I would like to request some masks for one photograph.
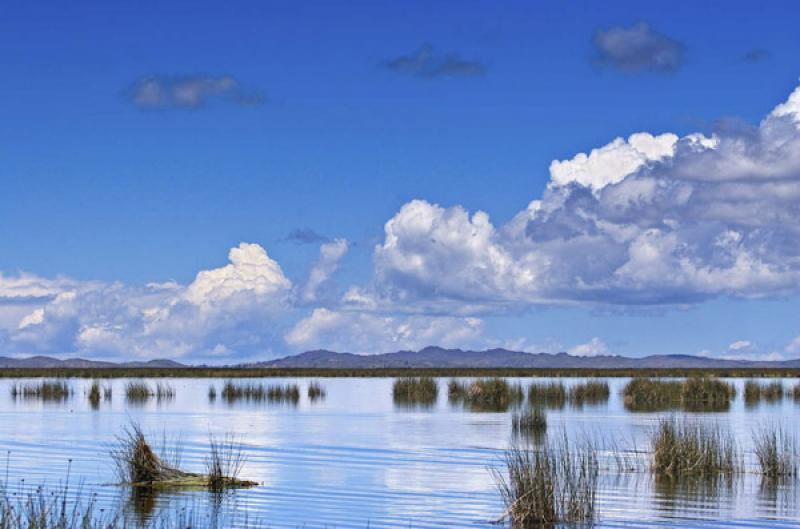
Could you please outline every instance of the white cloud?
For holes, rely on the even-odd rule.
[[[569,355],[587,357],[603,356],[612,354],[610,350],[604,341],[597,337],[593,337],[590,341],[578,345],[568,350]]]
[[[135,357],[161,357],[178,358],[191,353],[195,359],[205,355],[219,357],[223,350],[243,356],[252,353],[268,353],[275,345],[280,346],[277,322],[285,314],[292,285],[279,266],[260,245],[243,243],[229,251],[229,265],[199,272],[193,282],[185,287],[173,282],[146,285],[142,287],[124,285],[119,283],[83,282],[64,282],[61,292],[54,287],[41,293],[38,303],[28,303],[26,314],[18,315],[17,321],[6,325],[7,345],[15,353],[78,354],[85,356],[129,359]],[[47,284],[46,280],[37,281],[29,275],[24,277],[26,283]],[[22,281],[12,278],[17,285]]]
[[[800,353],[800,335],[791,341],[785,348],[785,351],[790,354],[796,354]]]
[[[286,342],[293,346],[304,349],[312,349],[321,348],[368,354],[391,352],[399,350],[416,350],[432,344],[448,347],[466,347],[479,342],[483,331],[483,322],[476,318],[439,317],[433,316],[388,316],[366,313],[336,311],[318,307],[307,317],[299,321],[285,336]]]
[[[370,295],[375,306],[405,310],[444,310],[466,314],[520,308],[533,304],[596,304],[641,305],[688,304],[716,296],[767,297],[797,293],[800,279],[800,209],[796,208],[800,197],[800,87],[785,104],[779,106],[756,127],[726,128],[709,137],[694,133],[687,136],[636,134],[567,161],[556,161],[551,165],[552,178],[542,198],[534,201],[507,224],[497,228],[483,211],[471,214],[460,206],[444,207],[421,200],[408,202],[385,224],[385,239],[375,250],[376,281]]]
[[[605,146],[592,150],[590,154],[580,153],[570,160],[561,161],[555,160],[550,164],[551,186],[563,186],[574,182],[598,191],[609,184],[616,184],[635,171],[649,163],[673,156],[678,137],[670,133],[654,136],[648,133],[638,133],[630,136],[627,141],[621,138],[617,138]]]
[[[319,289],[331,276],[338,268],[339,262],[348,250],[348,242],[343,239],[338,239],[321,245],[320,250],[320,257],[311,270],[308,278],[302,290],[301,297],[304,302],[309,303],[317,300]]]
[[[727,348],[732,351],[738,351],[744,349],[749,349],[753,347],[752,342],[745,340],[741,340],[731,343]]]

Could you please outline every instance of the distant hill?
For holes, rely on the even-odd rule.
[[[46,356],[33,356],[35,357],[21,358],[0,357],[0,368],[111,368],[178,368],[187,367],[186,365],[171,360],[163,359],[158,359],[147,361],[141,361],[117,363],[101,361],[95,361],[78,358],[74,358],[62,360]]]
[[[527,353],[499,348],[482,351],[466,351],[459,349],[447,349],[431,346],[418,351],[402,351],[371,355],[362,355],[321,350],[315,350],[274,360],[243,365],[239,367],[278,368],[329,368],[352,369],[387,368],[576,368],[599,369],[672,368],[751,368],[755,367],[800,368],[800,359],[779,362],[761,361],[728,360],[688,355],[656,355],[636,358],[612,355],[585,357],[575,356],[564,353]]]
[[[608,355],[587,357],[573,356],[566,353],[529,353],[498,348],[481,351],[472,351],[431,346],[417,351],[402,351],[380,354],[366,355],[320,350],[316,350],[273,360],[238,365],[232,367],[243,368],[310,368],[323,369],[428,368],[473,368],[626,369],[678,369],[695,368],[704,369],[729,368],[800,368],[800,359],[784,361],[759,361],[729,360],[687,355],[655,355],[637,358],[614,355]],[[193,366],[165,359],[117,363],[76,358],[62,360],[45,356],[36,356],[27,358],[0,357],[0,368],[176,368],[189,368]]]

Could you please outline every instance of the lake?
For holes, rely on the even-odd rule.
[[[505,509],[490,469],[502,469],[503,452],[512,441],[511,412],[475,412],[447,402],[447,379],[439,379],[439,400],[431,407],[400,406],[392,400],[392,378],[319,378],[327,396],[311,403],[305,393],[311,379],[262,379],[254,382],[300,385],[301,397],[298,404],[209,400],[209,385],[221,389],[223,379],[168,379],[175,397],[136,404],[125,401],[125,378],[102,382],[112,386],[113,397],[93,408],[84,393],[90,380],[68,379],[75,394],[60,403],[11,397],[11,387],[20,380],[0,380],[0,449],[7,454],[7,490],[20,491],[41,485],[56,488],[69,477],[70,489],[94,493],[101,508],[128,510],[132,520],[145,520],[188,508],[230,520],[222,525],[243,525],[255,521],[274,528],[491,527]],[[598,527],[799,527],[798,487],[792,483],[763,488],[752,454],[753,429],[778,422],[797,434],[800,408],[791,398],[747,407],[742,399],[744,379],[731,379],[739,394],[728,411],[707,413],[679,412],[702,421],[714,422],[736,434],[748,471],[730,482],[714,486],[686,483],[678,486],[656,482],[646,469],[622,473],[611,469],[610,456],[601,450],[598,497]],[[257,487],[216,496],[204,491],[163,492],[144,498],[133,497],[126,488],[110,485],[116,477],[108,452],[118,434],[132,422],[139,423],[144,433],[183,446],[182,466],[202,473],[210,436],[239,435],[247,458],[240,476],[262,483]],[[648,436],[660,418],[676,412],[633,412],[626,409],[620,393],[628,378],[611,378],[609,401],[580,407],[566,406],[548,411],[548,436],[591,436],[604,446],[617,445],[646,465]],[[526,386],[542,378],[512,379]],[[785,390],[793,387],[797,380],[784,379]],[[580,379],[563,378],[568,387]]]

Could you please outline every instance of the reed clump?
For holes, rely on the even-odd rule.
[[[435,403],[438,397],[438,385],[435,379],[431,377],[403,377],[395,380],[393,386],[393,398],[396,403],[415,405],[413,404],[430,405]]]
[[[573,385],[568,392],[568,399],[573,405],[596,404],[608,401],[610,394],[608,382],[604,381],[591,380],[586,382]]]
[[[39,399],[45,401],[59,402],[69,399],[73,393],[71,386],[65,381],[61,380],[45,381],[26,383],[17,383],[12,385],[10,391],[12,398],[33,399]]]
[[[223,400],[229,403],[233,403],[241,400],[248,401],[262,401],[267,399],[267,391],[264,385],[259,383],[252,383],[227,380],[223,386],[221,392],[221,396]]]
[[[741,462],[735,440],[729,432],[724,432],[717,426],[711,426],[698,422],[680,421],[668,418],[661,420],[650,436],[652,458],[651,471],[658,476],[674,478],[685,477],[693,477],[714,479],[724,475],[730,476],[741,470]]]
[[[623,389],[623,397],[625,406],[634,410],[650,410],[667,409],[680,404],[682,385],[680,381],[666,381],[657,379],[645,378],[633,378],[627,383]]]
[[[791,390],[791,396],[795,402],[800,402],[800,384],[796,384]]]
[[[266,390],[267,400],[274,403],[284,403],[297,404],[300,399],[300,391],[298,385],[294,384],[289,384],[285,385],[269,385]]]
[[[112,396],[112,388],[109,384],[104,385],[95,380],[90,384],[89,389],[85,392],[90,403],[93,408],[98,408],[102,400],[111,400]]]
[[[472,381],[462,394],[461,401],[474,411],[506,411],[510,406],[520,404],[524,399],[524,392],[521,385],[510,383],[502,378],[483,378]]]
[[[317,381],[313,381],[309,383],[307,390],[307,395],[310,401],[313,402],[326,397],[326,391],[322,385]]]
[[[692,409],[726,409],[737,394],[734,386],[715,377],[700,377],[694,376],[686,379],[682,385],[681,394],[681,402],[684,407]]]
[[[466,397],[468,389],[468,384],[465,382],[458,379],[450,379],[448,383],[448,400],[454,402],[463,401]]]
[[[531,529],[558,523],[591,524],[595,519],[595,508],[598,468],[595,452],[588,444],[583,448],[573,448],[565,437],[554,444],[548,442],[536,449],[513,446],[505,452],[505,472],[494,471],[495,479],[506,508],[498,522],[509,522],[514,529]]]
[[[760,472],[767,480],[775,481],[790,478],[796,478],[798,474],[798,446],[796,438],[784,428],[778,425],[760,427],[753,432],[753,441],[754,451]]]
[[[244,453],[240,441],[230,435],[226,435],[222,440],[218,440],[212,435],[209,439],[209,454],[206,460],[206,473],[209,489],[214,492],[221,492],[229,488],[247,485],[251,482],[242,482],[238,477],[245,463]]]
[[[763,383],[753,380],[747,380],[744,386],[744,397],[746,405],[755,405],[763,400],[769,403],[777,402],[783,399],[785,393],[782,383],[778,381]]]
[[[217,391],[216,386],[212,385],[209,388],[208,393],[208,397],[210,401],[215,401],[217,397]]]
[[[124,429],[122,434],[117,439],[117,446],[112,449],[111,456],[121,483],[134,487],[145,488],[205,488],[215,491],[231,488],[255,486],[256,482],[241,480],[236,477],[243,464],[242,452],[239,444],[228,438],[223,442],[217,442],[212,436],[209,455],[206,461],[207,474],[202,474],[187,472],[180,469],[180,448],[176,449],[169,455],[164,447],[160,456],[153,449],[139,426],[133,423]]]
[[[563,383],[559,382],[549,382],[547,383],[533,383],[528,388],[528,400],[531,405],[545,406],[552,408],[559,408],[565,405],[567,398],[567,390]]]
[[[129,381],[125,387],[125,391],[126,399],[130,402],[145,402],[153,396],[153,391],[147,383],[142,381]]]

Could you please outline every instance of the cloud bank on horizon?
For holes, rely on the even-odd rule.
[[[358,352],[382,352],[436,344],[454,346],[502,345],[484,335],[483,318],[538,306],[635,307],[685,306],[718,297],[771,298],[797,294],[800,283],[800,91],[799,87],[756,126],[725,127],[709,136],[639,133],[550,164],[550,181],[543,194],[506,224],[495,226],[487,213],[415,200],[405,204],[384,226],[384,240],[374,248],[372,277],[341,291],[332,279],[348,249],[347,240],[322,240],[319,258],[302,284],[294,284],[260,244],[244,243],[230,250],[227,265],[199,272],[190,284],[169,283],[141,285],[40,277],[30,274],[0,275],[0,347],[15,354],[64,354],[111,358],[164,356],[224,362],[321,347]],[[576,355],[608,354],[608,346],[598,338],[570,349]],[[728,352],[733,355],[749,350],[753,344],[734,342]],[[670,44],[640,36],[650,48]],[[798,351],[797,339],[785,347],[788,354]]]

